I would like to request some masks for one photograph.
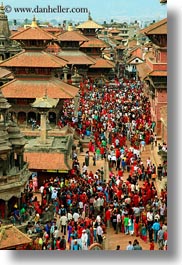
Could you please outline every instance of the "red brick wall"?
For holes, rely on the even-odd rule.
[[[150,98],[151,106],[151,116],[152,120],[156,122],[156,127],[155,132],[156,130],[157,135],[161,135],[162,131],[161,130],[161,121],[160,108],[166,106],[167,106],[167,91],[163,90],[164,91],[157,91],[156,93],[156,97],[154,99]]]
[[[165,90],[161,90],[163,91],[157,91],[156,95],[157,101],[158,102],[167,103],[167,91]]]
[[[167,51],[160,51],[160,62],[165,63],[167,63]]]

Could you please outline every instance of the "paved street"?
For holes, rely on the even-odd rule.
[[[130,235],[126,235],[123,233],[115,234],[114,228],[110,227],[112,228],[107,229],[107,233],[105,235],[104,245],[106,250],[114,250],[118,244],[119,245],[121,250],[125,250],[129,240],[133,241],[136,238],[135,235],[131,236]],[[161,163],[160,157],[157,153],[157,147],[155,147],[152,151],[150,145],[147,145],[145,151],[141,153],[141,158],[144,163],[148,157],[150,157],[152,162],[153,163],[157,164]],[[106,180],[107,182],[109,174],[107,162],[103,160],[99,160],[96,162],[96,166],[93,166],[93,161],[91,156],[88,169],[88,173],[91,169],[93,173],[94,172],[102,167],[106,168],[105,169],[105,174]],[[156,178],[155,185],[158,192],[159,194],[161,189],[162,188],[163,188],[166,180],[164,178],[161,182],[157,179]],[[140,237],[136,237],[142,247],[143,250],[149,250],[149,242],[145,243]],[[82,164],[85,160],[85,152],[89,149],[85,148],[84,147],[84,152],[81,152],[78,157],[81,166]],[[125,181],[128,176],[128,174],[129,173],[125,172],[123,177]],[[141,181],[138,182],[140,186],[144,183]],[[155,249],[158,249],[158,245],[156,243],[155,245]]]

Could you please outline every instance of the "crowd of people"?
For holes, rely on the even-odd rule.
[[[95,84],[88,80],[80,84],[80,102],[77,115],[75,115],[73,102],[65,101],[62,115],[59,121],[60,128],[68,124],[73,127],[83,141],[88,141],[88,146],[84,152],[84,162],[80,164],[78,152],[74,149],[72,155],[72,168],[66,178],[58,177],[45,180],[42,186],[38,187],[41,194],[41,201],[34,196],[33,187],[28,188],[23,206],[25,210],[32,207],[35,217],[28,225],[26,229],[27,234],[35,237],[31,248],[39,249],[62,250],[88,250],[93,243],[98,243],[103,246],[107,235],[107,229],[113,229],[113,233],[129,235],[140,237],[145,242],[150,242],[150,249],[154,250],[154,243],[158,243],[158,249],[167,250],[167,188],[156,191],[156,178],[160,180],[167,176],[166,161],[162,164],[156,166],[149,157],[143,162],[142,155],[148,144],[153,148],[157,143],[155,131],[155,124],[151,119],[149,98],[144,95],[142,85],[139,81],[122,79],[117,86],[104,86],[98,89]],[[133,243],[129,242],[128,250],[142,249],[137,239]],[[97,165],[101,159],[108,167],[108,171]],[[167,146],[165,142],[162,147],[167,152]],[[89,170],[90,164],[94,170]],[[44,216],[49,216],[47,220]]]

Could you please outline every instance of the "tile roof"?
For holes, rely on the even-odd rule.
[[[2,226],[0,232],[0,249],[8,249],[22,245],[31,243],[32,241],[26,234],[22,233],[19,229],[12,225],[5,225],[7,226]]]
[[[62,28],[56,27],[47,27],[43,28],[44,30],[45,31],[51,33],[55,32],[53,33],[55,34],[61,34],[59,33],[63,31],[63,29]]]
[[[143,79],[145,79],[151,71],[151,70],[147,65],[146,63],[140,63],[142,64],[138,64],[136,67],[138,72],[139,72],[139,76]]]
[[[42,51],[22,51],[14,56],[0,63],[0,66],[11,67],[29,67],[54,68],[60,68],[66,65],[67,63],[65,60],[55,55]]]
[[[92,68],[114,68],[114,63],[110,61],[106,60],[102,58],[98,58],[100,59],[97,59],[95,64],[89,67]]]
[[[167,34],[167,18],[164,19],[149,26],[148,27],[141,30],[140,33],[143,33],[147,35],[156,34]]]
[[[84,43],[79,47],[84,48],[90,48],[94,47],[105,48],[110,46],[105,42],[97,38],[92,37],[94,38],[89,38],[89,41]]]
[[[70,99],[75,97],[78,92],[78,88],[74,86],[68,84],[56,78],[51,78],[45,77],[43,78],[23,78],[15,79],[7,83],[2,86],[1,87],[3,95],[7,98],[40,98],[44,96],[45,95],[45,91],[47,91],[47,93],[48,97],[52,98],[63,99]]]
[[[127,48],[127,47],[121,44],[117,46],[116,45],[116,49],[122,49],[123,50]]]
[[[77,31],[69,31],[62,33],[58,35],[57,34],[57,39],[60,41],[73,41],[84,42],[89,41],[89,39],[79,32]]]
[[[78,50],[76,51],[72,50],[74,51],[68,50],[70,51],[62,51],[57,55],[59,56],[63,59],[66,60],[68,65],[70,64],[74,65],[72,64],[79,65],[91,65],[95,63],[95,60],[93,58]]]
[[[8,69],[2,68],[0,66],[0,78],[3,78],[8,76],[11,75],[11,71],[7,70]]]
[[[107,31],[110,33],[120,33],[121,31],[117,29],[111,29]]]
[[[124,39],[122,36],[115,36],[111,37],[115,40],[116,40],[120,41]]]
[[[142,64],[137,64],[137,66],[136,66],[138,71],[141,78],[144,79],[148,76],[167,76],[167,71],[153,70],[152,70],[148,67],[146,63],[140,63]]]
[[[129,40],[128,43],[127,47],[132,48],[136,46],[137,46],[137,40]]]
[[[148,75],[153,76],[167,76],[167,71],[164,71],[157,70],[150,72],[150,74]]]
[[[19,31],[11,36],[11,39],[14,40],[46,40],[56,40],[56,37],[50,33],[46,31],[42,28],[38,27],[31,27],[31,26],[23,30]]]
[[[143,59],[137,56],[132,56],[131,58],[127,60],[127,64],[130,64],[133,60],[138,59],[143,61]],[[133,62],[132,64],[139,64],[134,62]]]
[[[89,20],[86,21],[80,24],[75,28],[79,29],[103,29],[103,26],[102,26],[98,24],[94,21],[89,19]]]
[[[58,153],[34,152],[24,152],[24,158],[28,163],[28,167],[29,169],[40,170],[69,170],[68,166],[65,163],[65,158],[64,154]]]

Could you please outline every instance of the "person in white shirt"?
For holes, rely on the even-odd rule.
[[[40,193],[43,194],[44,188],[43,184],[39,189]]]
[[[66,227],[68,219],[66,215],[62,215],[60,219],[61,231],[62,234],[63,232],[65,236],[66,234]]]
[[[67,214],[68,221],[72,220],[73,219],[73,215],[69,212]]]
[[[96,229],[97,239],[98,237],[98,243],[101,244],[102,244],[103,240],[102,236],[103,234],[103,230],[101,226],[99,225],[101,224],[99,224]]]
[[[87,250],[88,248],[87,244],[88,238],[88,236],[85,229],[83,229],[81,238],[82,246],[82,250]]]
[[[73,217],[75,223],[77,223],[80,216],[77,212],[74,212]]]

